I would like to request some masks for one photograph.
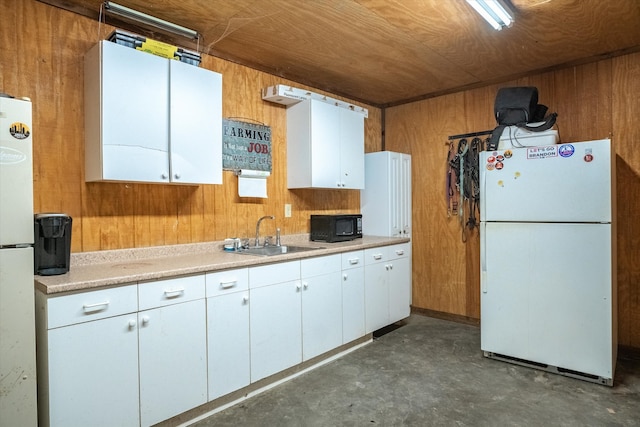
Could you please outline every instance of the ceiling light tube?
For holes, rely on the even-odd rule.
[[[504,26],[509,27],[514,23],[513,12],[503,0],[466,0],[495,30],[501,30]]]
[[[169,22],[141,12],[129,8],[110,1],[105,1],[104,6],[106,11],[123,18],[134,21],[139,23],[158,28],[165,31],[192,39],[197,39],[198,35],[197,31]]]

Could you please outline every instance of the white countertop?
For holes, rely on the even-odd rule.
[[[352,241],[336,243],[310,242],[308,234],[293,235],[282,236],[282,244],[322,248],[320,249],[273,256],[262,256],[244,255],[223,251],[223,241],[132,249],[127,249],[78,253],[71,254],[71,264],[69,273],[53,276],[34,276],[36,290],[48,294],[77,291],[83,291],[144,281],[198,273],[259,265],[313,257],[409,242],[409,238],[396,238],[373,236],[366,236]]]

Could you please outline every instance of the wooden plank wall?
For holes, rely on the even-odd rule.
[[[358,191],[318,190],[286,190],[285,107],[261,101],[259,89],[274,84],[298,84],[205,55],[202,66],[223,74],[223,116],[253,119],[273,127],[273,175],[268,181],[269,199],[238,199],[235,176],[225,171],[223,185],[179,186],[84,182],[82,54],[113,28],[32,0],[20,1],[0,0],[0,92],[31,97],[34,102],[34,179],[36,212],[67,212],[74,218],[72,251],[76,252],[209,241],[231,236],[252,236],[256,219],[265,214],[277,215],[276,225],[286,234],[308,232],[308,214],[319,212],[359,212]],[[493,103],[498,86],[491,86],[386,109],[386,149],[413,154],[414,217],[413,302],[416,307],[474,319],[479,319],[478,233],[469,233],[467,243],[462,243],[459,220],[447,217],[444,196],[445,144],[449,135],[494,128]],[[633,94],[640,92],[640,53],[520,79],[500,85],[534,85],[540,89],[540,101],[559,113],[560,135],[565,142],[613,136],[618,166],[618,211],[619,343],[640,348],[640,149],[635,142],[640,140],[640,103]],[[381,149],[381,110],[364,105],[370,111],[366,126],[366,152]],[[293,217],[283,218],[283,204],[293,204]]]
[[[566,142],[605,138],[611,136],[617,156],[617,250],[619,343],[640,348],[640,217],[640,102],[636,94],[640,92],[640,54],[636,53],[495,85],[386,109],[386,149],[411,153],[413,162],[413,300],[414,307],[476,319],[480,318],[479,295],[479,244],[477,230],[470,234],[466,244],[462,242],[460,225],[457,218],[447,218],[445,196],[445,161],[447,136],[495,128],[493,105],[497,88],[504,86],[537,86],[540,94],[540,102],[559,114],[558,121],[561,139]]]
[[[121,183],[84,183],[83,54],[99,40],[107,37],[113,28],[81,16],[31,0],[20,1],[0,0],[0,92],[32,98],[34,109],[34,195],[36,212],[64,212],[73,216],[72,251],[78,252],[199,242],[254,235],[256,220],[263,215],[276,215],[274,225],[266,224],[265,233],[274,234],[276,225],[284,234],[307,233],[310,213],[359,212],[359,190],[286,190],[286,107],[261,100],[261,88],[276,84],[286,84],[322,92],[204,54],[202,66],[223,74],[223,117],[264,123],[272,128],[273,171],[268,181],[268,199],[238,198],[237,179],[231,172],[224,172],[223,185],[180,186]],[[358,103],[369,110],[365,133],[367,151],[379,151],[381,144],[381,110]],[[292,204],[293,217],[284,219],[284,203]]]

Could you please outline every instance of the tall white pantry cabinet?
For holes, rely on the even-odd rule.
[[[122,181],[189,184],[222,184],[222,75],[196,66],[144,52],[108,41],[101,41],[85,54],[85,97],[86,181]]]
[[[412,222],[411,155],[387,151],[369,153],[365,154],[365,189],[361,191],[361,208],[364,234],[369,235],[411,238]],[[367,312],[367,332],[372,331],[407,317],[410,313],[412,282],[411,242],[388,248],[378,248],[365,251],[365,292]]]

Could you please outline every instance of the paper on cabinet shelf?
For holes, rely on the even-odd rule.
[[[243,169],[238,171],[237,170],[238,180],[238,193],[240,197],[250,197],[267,198],[267,182],[266,178],[270,176],[270,172],[265,171],[249,170]]]

